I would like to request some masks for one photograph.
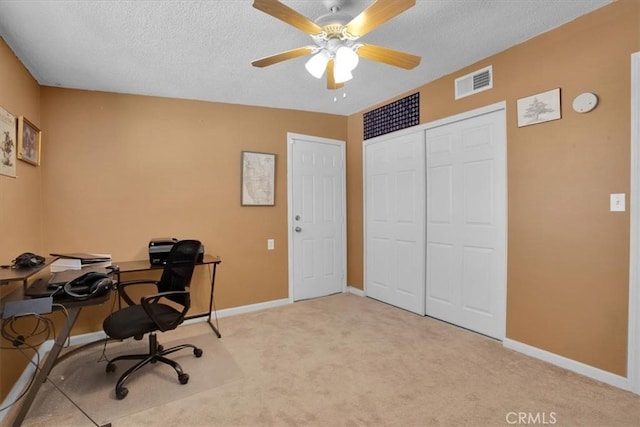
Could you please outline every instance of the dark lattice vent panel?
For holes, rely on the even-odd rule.
[[[364,138],[365,140],[419,124],[420,116],[419,102],[420,100],[418,92],[368,112],[364,113]]]

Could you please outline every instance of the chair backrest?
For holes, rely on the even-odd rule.
[[[161,278],[157,284],[158,292],[179,291],[183,291],[187,290],[190,284],[200,248],[202,243],[197,240],[182,240],[174,244],[167,258]],[[168,296],[171,300],[184,306],[188,306],[190,302],[189,295]]]

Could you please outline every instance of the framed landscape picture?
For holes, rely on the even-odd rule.
[[[241,156],[241,206],[275,206],[275,201],[274,193],[275,191],[275,154],[242,151]]]
[[[20,116],[18,120],[18,150],[17,152],[18,158],[24,161],[37,166],[40,165],[41,149],[41,136],[42,132],[34,125],[23,116]]]

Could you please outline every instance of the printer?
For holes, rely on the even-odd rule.
[[[163,237],[161,238],[152,238],[149,243],[148,247],[149,253],[149,260],[151,265],[164,265],[171,250],[174,244],[180,241],[176,238],[171,238]],[[198,253],[197,262],[202,262],[204,255],[204,245],[201,245]]]

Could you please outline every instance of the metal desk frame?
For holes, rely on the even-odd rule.
[[[41,386],[47,379],[52,369],[55,365],[68,337],[75,323],[82,308],[86,306],[99,305],[109,300],[110,294],[106,294],[100,297],[80,301],[68,300],[56,300],[55,303],[63,305],[68,313],[68,318],[64,325],[56,337],[52,347],[48,352],[42,366],[37,368],[37,373],[31,386],[20,405],[20,408],[16,416],[13,420],[12,426],[20,426],[24,420]],[[8,299],[13,300],[20,297],[19,293],[24,299],[23,292],[24,289],[20,288],[10,295]],[[41,266],[37,271],[31,272],[26,272],[27,276],[23,278],[15,278],[16,282],[22,280],[26,283],[27,279],[45,266]],[[30,286],[47,286],[47,281],[40,280]]]
[[[58,360],[59,355],[83,307],[102,304],[108,300],[109,293],[101,297],[80,301],[54,301],[63,305],[67,310],[69,317],[58,334],[52,347],[47,354],[42,367],[38,367],[36,376],[30,388],[24,397],[19,410],[11,426],[20,426],[24,420],[41,386],[46,380]],[[27,287],[29,279],[42,270],[58,257],[47,258],[44,264],[33,268],[0,270],[0,285],[12,282],[22,282],[24,286],[10,293],[5,300],[12,300],[24,298],[24,291]],[[199,313],[185,317],[185,320],[207,317],[207,322],[217,336],[221,339],[221,335],[216,325],[211,324],[211,317],[213,309],[213,302],[214,288],[217,265],[221,263],[221,258],[205,254],[202,262],[198,262],[197,265],[214,265],[211,274],[211,286],[208,313]],[[143,261],[130,261],[118,263],[120,270],[116,272],[118,282],[122,273],[141,272],[162,269],[164,266],[152,266],[147,259]],[[47,282],[39,279],[30,286],[46,286]]]
[[[216,273],[217,266],[222,262],[220,258],[221,257],[204,254],[202,262],[199,262],[195,265],[212,265],[211,278],[211,286],[209,300],[209,309],[207,313],[200,313],[186,316],[185,320],[195,319],[196,318],[207,317],[207,322],[218,338],[222,338],[217,325],[217,318],[215,326],[211,321],[211,318],[213,310],[213,303],[215,283]],[[121,278],[120,275],[124,273],[142,272],[147,271],[160,270],[164,269],[162,265],[151,265],[148,260],[139,260],[135,261],[117,262],[113,264],[119,266],[118,277],[117,276],[119,282]]]

